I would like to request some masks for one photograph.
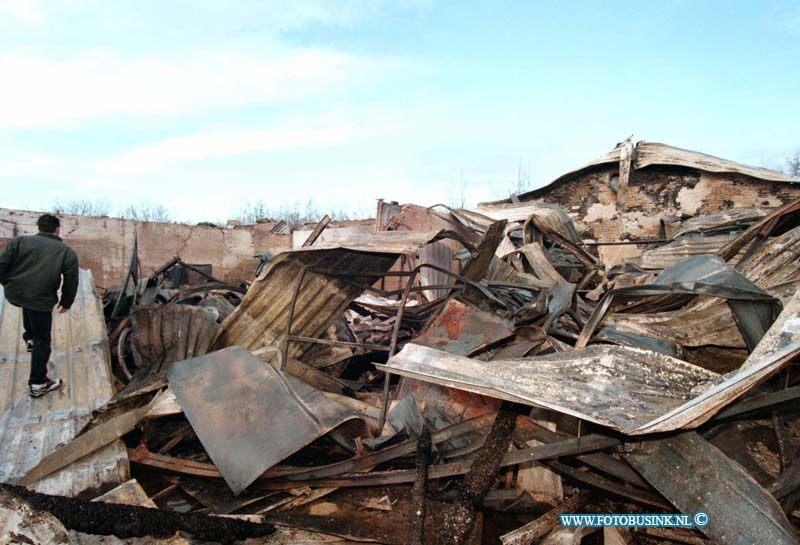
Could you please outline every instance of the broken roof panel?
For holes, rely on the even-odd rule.
[[[216,342],[218,348],[236,345],[252,350],[268,346],[277,346],[286,332],[289,312],[295,289],[304,268],[308,269],[364,276],[348,279],[315,273],[307,274],[297,296],[296,310],[293,317],[292,334],[307,337],[319,337],[364,289],[363,285],[371,285],[395,263],[400,254],[414,254],[427,243],[447,237],[460,238],[452,232],[381,231],[357,236],[338,243],[319,242],[313,246],[279,254],[268,264],[250,288],[239,306],[223,323]],[[306,344],[291,343],[288,357],[299,357],[306,348]]]
[[[739,369],[722,376],[674,358],[635,348],[590,346],[585,349],[529,358],[484,363],[409,343],[383,367],[394,373],[438,384],[550,409],[617,429],[629,434],[657,433],[700,426],[723,407],[778,371],[800,352],[800,291],[794,296],[753,352]]]
[[[234,493],[238,494],[268,469],[309,443],[346,421],[358,417],[317,390],[263,362],[255,356],[239,347],[233,347],[171,365],[167,372],[169,383],[195,432],[216,466]]]
[[[762,168],[753,167],[732,161],[693,151],[653,142],[640,141],[635,146],[631,163],[634,171],[656,165],[665,165],[685,167],[707,172],[739,174],[766,181],[789,183],[800,183],[800,178],[787,174]],[[545,186],[517,195],[520,200],[530,200],[544,195],[556,185],[604,165],[621,163],[624,141],[609,152],[579,168],[563,174]],[[513,202],[510,198],[490,203],[481,203],[481,205]]]
[[[622,314],[607,316],[605,324],[633,333],[654,336],[687,346],[701,346],[712,345],[742,348],[746,346],[727,303],[720,299],[702,296],[696,299],[685,307],[676,311],[632,315]],[[800,261],[796,258],[800,250],[800,226],[769,239],[737,269],[752,282],[784,303],[788,302],[800,284]]]
[[[382,368],[397,374],[507,400],[550,409],[631,433],[655,418],[684,403],[691,395],[692,389],[718,377],[714,373],[665,355],[634,348],[610,346],[592,346],[580,351],[572,351],[522,359],[482,362],[414,344],[408,344]]]
[[[670,165],[686,167],[708,172],[741,174],[766,181],[799,183],[800,178],[787,174],[763,168],[750,166],[698,152],[653,142],[639,141],[635,149],[633,163],[635,169],[640,169],[655,165]]]
[[[643,476],[682,513],[707,513],[707,524],[698,529],[719,543],[729,545],[748,545],[759,543],[774,545],[798,545],[797,537],[777,501],[739,465],[697,433],[690,432],[640,444],[636,450],[624,455],[634,468]]]
[[[3,412],[0,422],[0,482],[16,481],[60,444],[70,441],[88,421],[92,412],[105,404],[114,395],[107,336],[100,299],[96,294],[90,270],[81,270],[78,294],[69,313],[53,315],[53,351],[50,375],[65,379],[66,384],[62,389],[42,398],[29,398],[27,384],[30,358],[22,341],[22,311],[7,302],[0,291],[0,402]],[[128,455],[121,441],[116,441],[102,449],[35,483],[32,488],[43,493],[73,496],[85,491],[119,484],[129,479]]]
[[[741,207],[700,216],[693,217],[672,223],[668,223],[663,219],[667,237],[673,239],[692,233],[697,233],[707,235],[719,232],[746,228],[773,211],[773,208],[747,207]]]
[[[549,230],[559,233],[565,238],[579,245],[581,241],[573,222],[563,209],[556,204],[539,202],[526,202],[524,203],[483,203],[478,205],[478,212],[494,220],[506,220],[510,223],[515,222],[524,222],[534,215],[538,224],[547,226]]]

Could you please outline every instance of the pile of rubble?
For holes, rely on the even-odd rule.
[[[87,274],[82,275],[81,310],[57,328],[67,350],[55,356],[55,366],[66,365],[69,402],[58,417],[41,414],[35,430],[29,411],[7,417],[6,432],[17,425],[20,442],[35,436],[38,446],[27,454],[4,439],[0,480],[14,484],[0,488],[0,538],[17,535],[35,542],[87,543],[354,543],[653,544],[657,543],[798,544],[800,481],[800,376],[795,365],[800,346],[800,200],[776,209],[745,209],[664,223],[664,240],[621,265],[607,266],[559,207],[536,202],[485,204],[475,211],[408,205],[395,209],[378,230],[333,244],[318,240],[323,224],[301,248],[268,258],[249,285],[231,286],[176,259],[143,280],[135,251],[125,285],[107,293],[101,306]],[[668,528],[563,527],[558,515],[568,513],[698,513],[708,514],[708,525]],[[10,308],[3,313],[3,344],[17,344]],[[187,289],[173,279],[176,266],[197,274],[197,284]],[[104,388],[81,384],[103,379]]]

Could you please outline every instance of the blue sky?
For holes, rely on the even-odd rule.
[[[462,180],[468,204],[505,196],[522,168],[537,186],[604,153],[625,137],[669,143],[760,166],[778,166],[800,143],[800,5],[796,2],[515,2],[336,0],[219,1],[201,0],[0,0],[0,206],[47,210],[56,198],[104,199],[119,207],[144,200],[163,204],[186,222],[230,218],[248,202],[260,200],[274,207],[312,198],[319,206],[372,214],[377,197],[427,205],[458,201]]]

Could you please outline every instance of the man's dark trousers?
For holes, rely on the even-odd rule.
[[[27,309],[23,309],[24,334],[23,335],[24,340],[32,340],[33,346],[31,357],[31,366],[29,380],[29,384],[44,384],[47,380],[47,366],[51,352],[51,343],[52,311],[47,312]]]

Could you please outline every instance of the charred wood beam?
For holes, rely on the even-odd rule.
[[[331,220],[330,216],[326,214],[318,223],[314,228],[311,233],[302,245],[302,247],[309,247],[313,245],[325,229],[329,224]]]
[[[179,513],[143,507],[100,502],[95,502],[73,498],[41,494],[21,487],[0,484],[0,490],[5,490],[25,501],[35,509],[51,513],[68,529],[95,535],[112,535],[123,538],[152,536],[159,537],[169,537],[180,531],[188,533],[195,538],[205,541],[213,541],[229,544],[252,537],[266,536],[274,532],[274,528],[271,524],[250,522],[234,519],[190,513]]]
[[[417,477],[413,489],[413,501],[410,516],[408,545],[423,545],[424,541],[424,535],[427,499],[427,491],[428,467],[430,462],[432,441],[430,431],[427,426],[423,426],[422,432],[418,441],[416,456]]]
[[[484,446],[471,466],[462,484],[459,497],[455,502],[445,507],[444,512],[444,517],[438,543],[445,545],[462,545],[474,527],[476,512],[480,507],[484,498],[494,484],[497,474],[500,469],[503,456],[507,449],[517,420],[513,412],[505,410],[499,413],[486,440]]]
[[[759,395],[741,401],[719,412],[712,420],[719,420],[731,418],[745,414],[774,407],[780,404],[795,400],[800,399],[800,385],[778,391]]]
[[[629,465],[615,459],[608,454],[601,452],[593,452],[586,454],[578,454],[576,459],[593,468],[640,488],[651,489],[650,485]],[[574,436],[561,432],[553,431],[537,423],[529,417],[524,415],[518,415],[515,436],[522,444],[532,439],[548,444],[575,438]]]

